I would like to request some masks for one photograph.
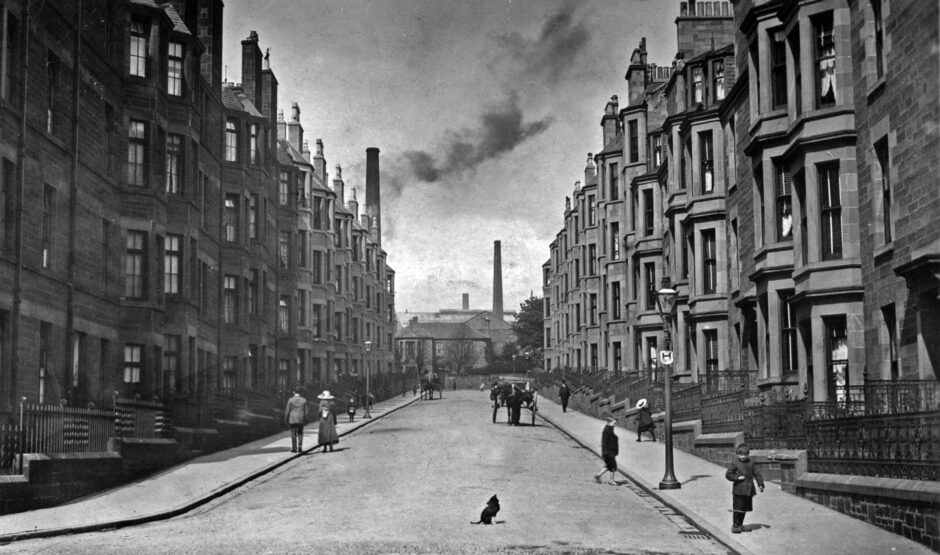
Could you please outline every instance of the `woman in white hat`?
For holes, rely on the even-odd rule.
[[[642,432],[649,432],[654,442],[656,441],[655,434],[655,424],[652,419],[651,415],[651,411],[648,405],[648,401],[644,398],[637,402],[636,407],[639,411],[637,425],[637,442],[642,441],[641,436]]]
[[[319,415],[318,444],[323,447],[323,452],[329,451],[332,452],[334,444],[338,443],[339,439],[336,429],[336,417],[334,407],[334,398],[327,389],[317,397],[320,400],[319,405]]]

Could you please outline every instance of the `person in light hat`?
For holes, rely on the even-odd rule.
[[[317,398],[320,400],[319,405],[319,413],[318,444],[323,447],[323,452],[329,451],[332,452],[335,444],[339,441],[338,435],[336,429],[336,420],[334,398],[328,390],[324,390]]]
[[[619,442],[614,430],[617,418],[609,414],[606,419],[607,423],[602,432],[602,442],[601,451],[605,466],[602,470],[594,475],[595,482],[601,483],[601,478],[605,472],[610,472],[610,477],[607,483],[611,485],[619,485],[616,480],[617,465],[616,458],[619,452]]]
[[[652,418],[650,409],[647,401],[644,397],[637,402],[636,407],[639,410],[637,424],[637,442],[642,441],[641,436],[642,432],[649,432],[654,442],[656,441],[655,434],[655,424]]]

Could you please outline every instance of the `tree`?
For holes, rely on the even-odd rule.
[[[473,334],[469,328],[467,328],[457,333],[455,337],[448,341],[446,347],[446,360],[451,366],[455,374],[462,374],[474,366],[478,360],[480,354],[474,342],[471,338]]]
[[[541,352],[544,346],[544,338],[543,334],[544,324],[544,307],[542,298],[533,296],[521,303],[519,312],[516,319],[511,326],[517,337],[516,343],[520,351]]]

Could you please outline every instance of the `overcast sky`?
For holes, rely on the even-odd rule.
[[[493,241],[502,241],[504,308],[515,311],[531,292],[541,297],[541,266],[549,257],[549,245],[563,225],[564,199],[583,176],[587,153],[600,150],[600,118],[611,94],[626,98],[625,75],[631,53],[646,36],[650,62],[668,65],[676,52],[675,23],[679,0],[267,0],[226,0],[224,59],[228,81],[241,82],[240,41],[257,30],[262,51],[269,48],[271,65],[279,82],[279,104],[289,116],[290,102],[298,102],[307,140],[323,139],[331,179],[336,165],[341,164],[349,200],[353,187],[364,204],[365,148],[380,148],[383,244],[396,275],[398,312],[460,308],[463,293],[469,293],[471,308],[492,308]]]

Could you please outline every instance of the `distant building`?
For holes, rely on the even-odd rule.
[[[491,339],[464,323],[421,323],[413,321],[396,336],[396,342],[401,356],[400,365],[407,376],[411,374],[424,375],[431,371],[436,372],[463,373],[488,366],[492,344]]]

